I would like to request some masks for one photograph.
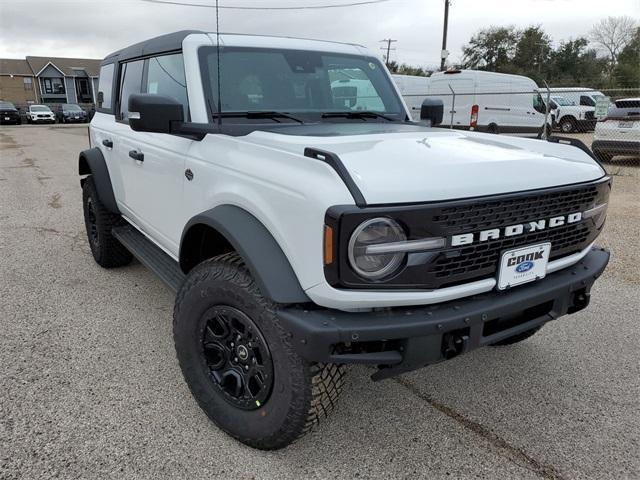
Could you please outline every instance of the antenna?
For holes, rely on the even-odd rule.
[[[218,117],[218,125],[220,126],[222,122],[221,99],[221,85],[220,62],[220,43],[219,20],[219,0],[216,0],[215,6],[216,8],[216,47],[217,69],[217,89],[218,99],[217,103]]]

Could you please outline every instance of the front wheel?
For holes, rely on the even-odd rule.
[[[277,306],[263,297],[241,258],[234,252],[205,261],[192,270],[177,295],[174,311],[174,338],[177,355],[184,377],[195,399],[210,419],[231,436],[252,447],[267,450],[283,448],[307,433],[333,409],[343,385],[344,365],[309,363],[296,354],[289,335],[280,324],[276,311]]]

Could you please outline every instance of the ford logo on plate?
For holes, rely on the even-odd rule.
[[[528,261],[526,261],[521,263],[515,268],[516,272],[521,273],[527,272],[527,271],[531,270],[534,266],[534,262]]]

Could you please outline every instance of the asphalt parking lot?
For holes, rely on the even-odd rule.
[[[173,294],[138,262],[121,269],[103,270],[93,262],[85,236],[76,155],[88,145],[86,126],[0,127],[0,478],[234,478],[243,479],[356,478],[543,478],[576,479],[638,478],[640,470],[640,354],[638,343],[640,273],[637,268],[640,248],[640,164],[617,168],[606,230],[599,243],[612,250],[612,263],[594,288],[592,303],[587,310],[548,324],[538,335],[516,346],[482,350],[394,379],[372,384],[367,368],[353,368],[337,411],[317,430],[289,448],[276,452],[257,452],[233,440],[210,423],[190,395],[175,358],[171,329]]]

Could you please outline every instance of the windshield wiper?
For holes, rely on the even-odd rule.
[[[337,112],[326,112],[321,115],[322,118],[352,118],[356,119],[373,118],[380,118],[392,122],[396,120],[386,115],[371,111],[339,111]]]
[[[212,116],[215,118],[237,118],[260,119],[264,118],[268,119],[272,119],[276,122],[281,123],[277,118],[284,118],[303,124],[303,120],[291,115],[286,112],[272,111],[248,111],[240,112],[242,111],[232,112],[229,111],[225,112],[214,112]]]

